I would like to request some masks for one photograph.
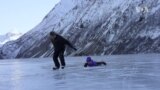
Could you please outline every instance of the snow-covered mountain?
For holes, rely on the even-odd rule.
[[[53,49],[52,48],[48,36],[49,31],[54,31],[60,34],[70,41],[79,49],[75,52],[73,52],[69,49],[67,49],[66,55],[98,55],[117,54],[121,54],[144,53],[160,53],[160,0],[101,0],[61,0],[61,2],[55,6],[43,20],[43,21],[30,31],[17,40],[6,44],[0,49],[3,58],[16,58],[41,57],[45,57],[52,56]]]
[[[21,35],[22,37],[22,33],[14,32],[10,32],[8,33],[4,34],[6,35],[0,35],[0,47],[7,42],[10,41],[18,39]]]

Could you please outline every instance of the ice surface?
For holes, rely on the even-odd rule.
[[[53,63],[51,58],[30,59],[10,60],[1,60],[0,63],[0,90],[159,90],[160,88],[160,55],[158,54],[140,54],[138,55],[126,55],[104,56],[93,56],[92,58],[97,61],[105,60],[108,64],[107,66],[98,67],[86,68],[83,67],[84,62],[86,57],[66,57],[66,61],[67,67],[63,70],[52,71]]]

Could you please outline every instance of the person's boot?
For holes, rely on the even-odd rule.
[[[107,63],[105,62],[102,63],[105,65],[107,65]]]
[[[62,66],[61,69],[64,69],[65,67],[66,66]]]
[[[60,68],[54,67],[53,66],[53,70],[58,70]]]

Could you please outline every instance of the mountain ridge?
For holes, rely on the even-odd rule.
[[[18,39],[18,38],[24,34],[17,32],[9,32],[4,35],[0,35],[0,46],[4,45],[5,43],[10,41]]]

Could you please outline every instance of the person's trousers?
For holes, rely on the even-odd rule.
[[[106,63],[102,61],[100,62],[96,62],[97,66],[106,65]]]
[[[65,66],[64,54],[64,50],[60,51],[55,51],[53,56],[53,60],[56,68],[60,68],[60,64],[63,65],[61,66]],[[60,63],[59,62],[58,57],[60,59]]]

